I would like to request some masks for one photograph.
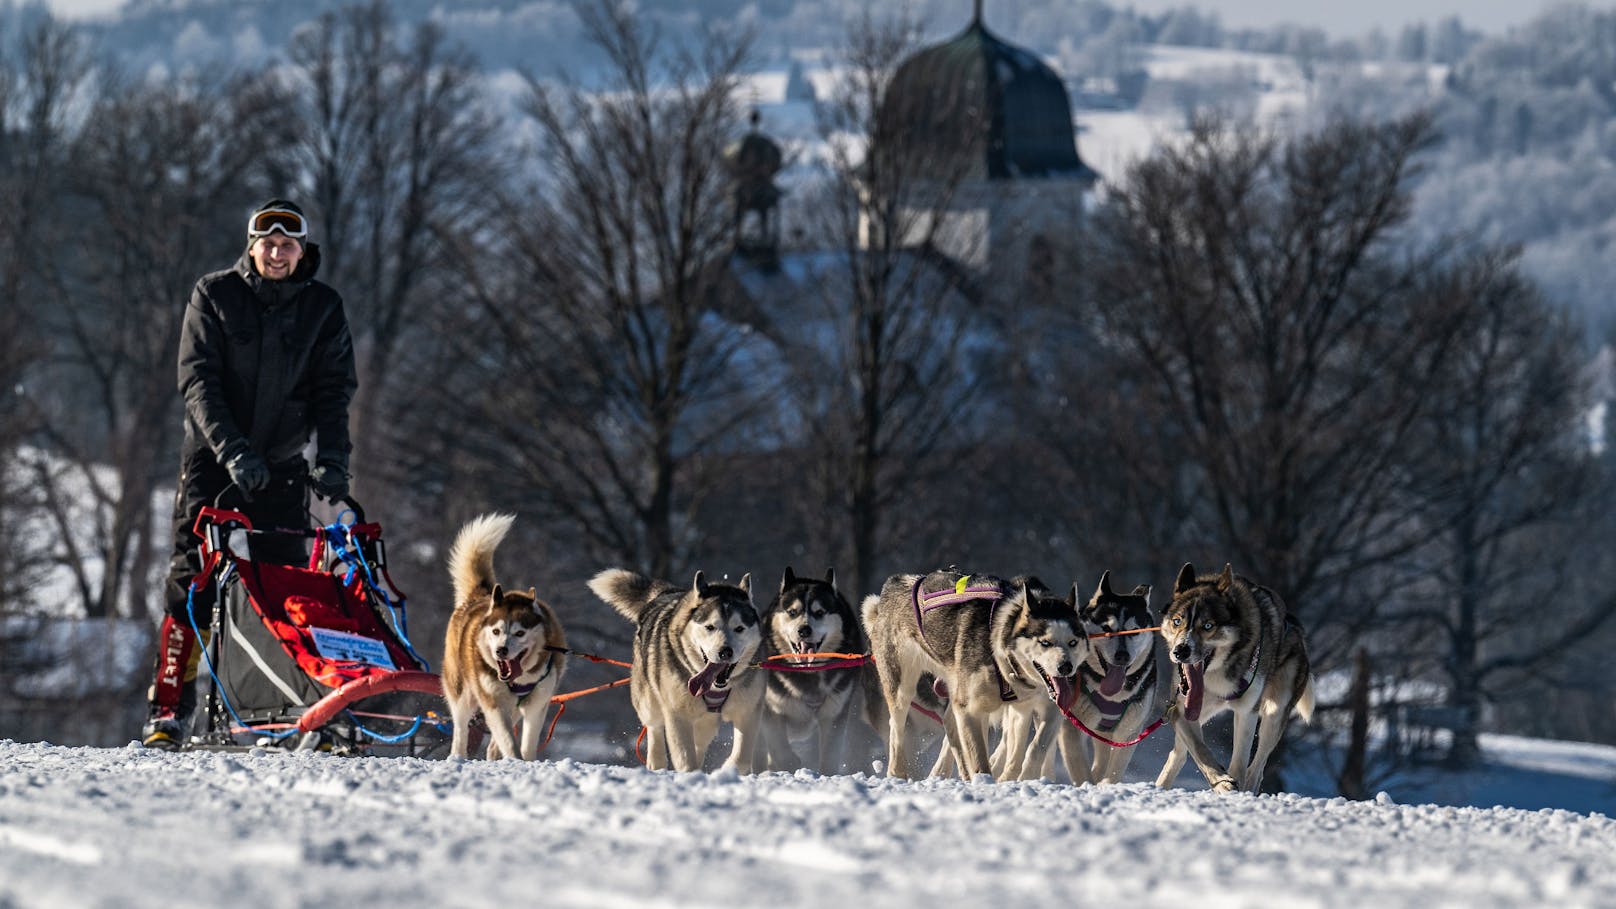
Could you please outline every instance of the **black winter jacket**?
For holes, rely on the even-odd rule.
[[[314,431],[318,437],[316,460],[347,467],[351,445],[348,424],[349,406],[357,385],[351,336],[340,297],[332,287],[313,279],[320,260],[318,245],[309,243],[293,276],[283,281],[265,281],[256,272],[247,253],[230,269],[211,273],[198,280],[183,319],[178,362],[178,382],[186,410],[186,450],[204,445],[224,464],[249,446],[273,466],[296,459]]]

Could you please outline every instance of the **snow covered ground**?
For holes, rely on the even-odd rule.
[[[575,906],[596,909],[701,906],[1009,906],[1394,907],[1616,906],[1616,822],[1603,813],[1394,804],[1389,797],[1361,803],[1301,796],[1216,795],[1201,789],[1157,790],[1145,783],[1079,787],[1048,783],[900,782],[866,776],[682,774],[564,760],[523,763],[454,762],[263,753],[166,753],[0,742],[0,908],[346,905],[400,907]],[[1616,748],[1569,753],[1510,739],[1497,771],[1522,788],[1550,769],[1616,790]]]

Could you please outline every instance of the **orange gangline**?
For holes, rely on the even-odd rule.
[[[776,660],[792,661],[818,659],[866,659],[869,654],[862,654],[831,652],[823,652],[821,653],[802,653],[776,654],[765,657],[761,662]]]
[[[541,750],[549,744],[560,718],[565,711],[567,702],[581,696],[622,686],[631,683],[631,678],[624,678],[605,684],[585,689],[554,696],[550,699],[550,703],[557,705],[557,710],[550,723],[545,739],[540,746]]]
[[[1153,627],[1119,631],[1088,634],[1087,637],[1091,639],[1147,633],[1160,631],[1160,626]]]

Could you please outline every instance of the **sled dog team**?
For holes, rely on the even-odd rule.
[[[709,581],[699,570],[687,587],[620,569],[603,570],[588,583],[592,592],[635,625],[630,694],[644,733],[644,759],[650,769],[699,770],[722,722],[733,727],[728,766],[740,772],[809,768],[822,773],[866,769],[865,756],[884,748],[889,776],[914,776],[916,756],[944,734],[932,774],[990,775],[999,780],[1050,778],[1057,753],[1072,782],[1121,781],[1137,741],[1162,723],[1171,723],[1176,742],[1155,783],[1169,788],[1189,756],[1217,791],[1255,791],[1291,712],[1310,722],[1315,693],[1302,629],[1275,592],[1224,567],[1219,574],[1199,574],[1186,563],[1159,618],[1150,608],[1151,587],[1113,588],[1109,571],[1087,598],[1076,585],[1063,595],[1032,577],[1004,578],[949,570],[892,576],[856,610],[836,587],[834,571],[821,578],[798,577],[788,566],[777,591],[759,610],[750,574],[733,583]],[[492,554],[511,528],[512,515],[484,515],[460,530],[449,556],[456,605],[447,628],[442,680],[453,723],[451,757],[467,757],[472,720],[481,712],[490,733],[487,758],[536,758],[548,706],[564,670],[566,644],[560,620],[534,589],[508,590],[494,576]],[[1202,724],[1226,710],[1233,714],[1233,749],[1227,766],[1214,755],[1201,734]],[[1170,685],[1157,665],[1155,639],[1160,634],[1175,677]]]

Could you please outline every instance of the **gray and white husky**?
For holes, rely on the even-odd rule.
[[[948,699],[945,728],[949,746],[966,778],[991,773],[987,744],[989,722],[1001,708],[1015,703],[1014,709],[1040,710],[1046,699],[1069,705],[1075,692],[1076,667],[1085,657],[1086,641],[1080,629],[1075,597],[1063,600],[1025,582],[1013,585],[997,577],[964,575],[951,569],[923,575],[903,574],[887,578],[880,593],[864,599],[862,613],[888,714],[888,775],[902,777],[911,775],[905,734],[912,694],[923,673],[935,675]]]
[[[844,763],[844,743],[850,723],[854,722],[854,702],[861,697],[858,667],[816,668],[827,660],[773,659],[766,675],[765,708],[761,721],[766,758],[759,761],[770,770],[794,770],[806,766],[821,774],[840,772]],[[798,577],[788,565],[777,594],[762,612],[766,651],[773,657],[821,653],[865,653],[864,636],[855,611],[837,588],[834,569],[827,571],[824,579]],[[794,751],[792,740],[807,740],[807,763]]]
[[[1132,741],[1160,711],[1155,635],[1149,631],[1155,624],[1149,605],[1151,586],[1139,585],[1128,592],[1117,592],[1110,585],[1110,572],[1105,570],[1093,595],[1079,610],[1085,633],[1090,635],[1088,657],[1079,667],[1080,690],[1072,712],[1086,727],[1115,742]],[[1075,736],[1062,736],[1063,749],[1075,744],[1091,751],[1089,779],[1095,782],[1120,782],[1136,748],[1118,747],[1094,739],[1079,730]]]
[[[744,773],[752,773],[765,678],[752,664],[761,655],[762,629],[751,596],[750,575],[743,576],[737,585],[708,583],[698,570],[689,588],[681,588],[622,569],[607,569],[590,580],[587,586],[602,600],[636,624],[631,675],[631,699],[639,719],[646,730],[646,763],[649,768],[688,771],[700,770],[721,718],[734,726],[733,748],[725,765]]]
[[[1199,576],[1188,562],[1178,574],[1172,598],[1162,614],[1161,633],[1180,678],[1174,715],[1175,746],[1156,781],[1161,788],[1172,786],[1188,752],[1216,791],[1259,791],[1265,766],[1292,712],[1309,722],[1315,705],[1314,686],[1302,628],[1273,590],[1235,574],[1227,563],[1220,574]],[[1225,710],[1234,713],[1232,756],[1227,769],[1220,765],[1203,738],[1201,725]],[[1256,751],[1252,754],[1253,725],[1258,721]]]

